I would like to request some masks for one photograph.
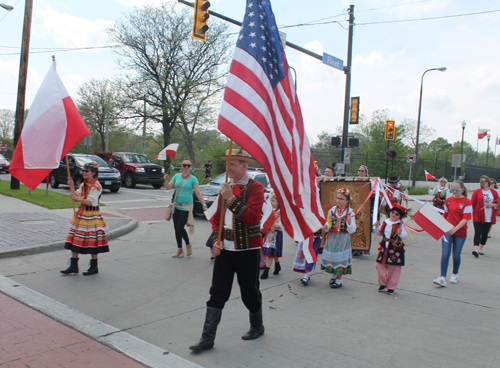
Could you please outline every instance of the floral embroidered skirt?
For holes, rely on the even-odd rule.
[[[297,272],[302,273],[310,272],[315,269],[316,263],[307,263],[306,259],[303,252],[303,244],[304,242],[308,243],[308,238],[303,242],[298,243],[296,252],[293,264],[293,271]],[[314,237],[313,245],[313,249],[317,257],[318,252],[321,242],[321,237],[317,236],[319,237]]]
[[[275,231],[274,233],[268,232],[262,247],[262,255],[269,257],[276,258],[282,257],[283,253],[283,235],[282,231]]]
[[[322,255],[321,269],[326,271],[328,273],[340,275],[352,273],[352,256],[351,237],[349,233],[339,233],[335,234],[330,232],[326,240]]]
[[[70,222],[70,231],[66,239],[65,248],[77,253],[84,254],[96,254],[109,252],[109,247],[106,234],[107,227],[106,223],[101,214],[99,206],[95,207],[82,205],[77,212],[73,216]]]

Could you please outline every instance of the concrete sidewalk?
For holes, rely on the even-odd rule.
[[[73,209],[50,210],[9,196],[0,195],[0,258],[19,256],[63,249],[69,230],[69,221],[73,214]],[[118,211],[111,206],[101,207],[101,212],[108,226],[107,239],[113,239],[129,232],[136,228],[138,221]]]
[[[71,368],[94,367],[112,367],[135,368],[146,367],[121,353],[91,339],[87,336],[50,318],[39,312],[1,293],[0,294],[0,346],[0,367],[58,367]]]

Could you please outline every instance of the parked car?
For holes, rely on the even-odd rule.
[[[207,206],[210,207],[219,194],[221,189],[221,184],[225,182],[226,177],[226,173],[224,173],[209,181],[209,184],[199,186],[202,195]],[[263,169],[255,168],[248,168],[247,173],[253,179],[259,182],[264,186],[265,192],[265,198],[267,199],[269,195],[273,192],[273,189],[271,188],[269,179],[267,173]],[[193,191],[193,214],[202,214],[204,213],[202,205]]]
[[[164,177],[165,171],[163,167],[153,163],[143,154],[123,152],[114,152],[111,156],[111,160],[114,166],[121,174],[123,182],[127,188],[134,188],[137,183],[142,183],[151,184],[156,189],[161,188],[164,182]]]
[[[10,164],[8,160],[1,154],[0,155],[0,172],[4,172],[9,173]]]
[[[77,189],[83,181],[83,168],[86,163],[94,161],[98,163],[99,174],[98,179],[103,189],[108,189],[114,193],[118,192],[121,186],[121,176],[119,171],[111,166],[101,158],[97,156],[89,154],[68,154],[68,162],[70,171],[70,175]],[[58,168],[52,171],[49,176],[49,182],[52,188],[58,188],[60,184],[67,184],[67,168],[66,161],[64,158],[60,163]]]

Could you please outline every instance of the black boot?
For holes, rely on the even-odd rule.
[[[249,330],[242,337],[243,340],[252,340],[257,338],[264,334],[263,317],[262,313],[262,309],[255,313],[250,313],[250,323],[251,325]]]
[[[91,259],[90,262],[90,268],[86,271],[83,272],[83,275],[88,276],[86,275],[91,275],[99,273],[98,272],[98,260],[96,259]]]
[[[63,274],[78,273],[79,271],[78,264],[79,258],[70,258],[70,260],[71,262],[69,267],[65,270],[64,270],[59,271]]]
[[[213,348],[216,334],[217,327],[220,321],[221,317],[222,310],[217,308],[207,307],[206,317],[201,338],[198,343],[189,347],[192,351],[198,352],[209,349]]]
[[[281,267],[279,262],[276,263],[275,261],[275,269],[273,273],[274,275],[278,275],[281,270]]]
[[[270,268],[266,267],[264,267],[264,270],[261,276],[260,275],[260,279],[267,279],[269,275],[269,272]]]

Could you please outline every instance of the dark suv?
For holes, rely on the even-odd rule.
[[[124,152],[115,152],[111,155],[111,159],[115,168],[119,171],[122,176],[124,183],[127,188],[134,188],[137,183],[149,183],[156,189],[161,188],[164,182],[164,176],[165,172],[163,167],[152,163],[145,155],[136,153]]]
[[[118,170],[112,167],[101,158],[97,156],[88,154],[68,154],[68,162],[70,170],[70,174],[75,186],[77,190],[83,181],[83,168],[86,163],[94,161],[99,164],[99,174],[98,179],[103,189],[108,189],[114,193],[118,192],[121,186],[121,176]],[[66,161],[64,158],[60,163],[58,168],[53,170],[50,174],[49,181],[52,188],[58,188],[59,184],[67,184],[67,168]]]

